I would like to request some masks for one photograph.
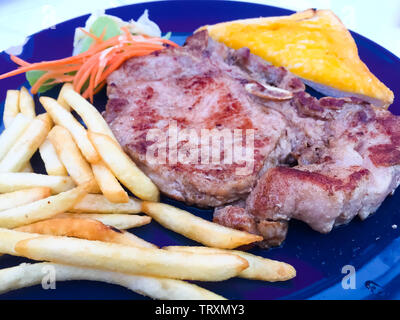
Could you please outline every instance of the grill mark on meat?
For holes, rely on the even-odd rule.
[[[146,138],[146,133],[142,133],[138,138],[136,143],[132,143],[127,145],[124,149],[127,150],[132,149],[136,150],[138,154],[140,154],[145,155],[147,151],[148,147],[149,147],[155,143],[152,141],[148,141],[144,138]]]
[[[377,119],[377,121],[380,125],[382,130],[390,137],[392,144],[393,142],[396,146],[400,145],[400,121],[399,117],[396,117],[392,115],[388,115],[388,116],[381,117]]]
[[[152,87],[148,86],[147,86],[143,92],[144,98],[145,100],[149,100],[153,97],[154,93],[154,91]]]
[[[227,93],[227,94],[220,96],[217,102],[218,107],[218,111],[213,114],[212,118],[210,118],[209,124],[207,129],[212,129],[218,125],[220,127],[230,122],[231,121],[235,121],[236,129],[250,129],[254,128],[253,123],[249,118],[243,115],[243,108],[239,101],[233,97],[231,93]]]
[[[399,165],[400,163],[400,151],[396,148],[398,148],[398,146],[394,144],[379,144],[381,145],[377,145],[369,147],[368,150],[370,152],[370,156],[371,160],[375,166],[380,167],[384,166],[385,167],[393,166],[395,165]]]
[[[267,194],[267,189],[270,182],[275,179],[279,176],[283,180],[289,178],[311,183],[319,186],[324,190],[328,191],[329,195],[333,195],[337,191],[341,190],[346,191],[352,191],[354,188],[363,177],[369,174],[369,171],[366,169],[361,169],[355,172],[348,176],[346,180],[339,179],[322,174],[318,172],[312,172],[299,170],[295,168],[281,167],[277,167],[271,170],[275,171],[270,173],[269,178],[264,186],[264,193]]]
[[[116,116],[117,118],[117,114],[123,111],[124,107],[129,103],[127,99],[115,98],[111,99],[109,99],[107,105],[107,110],[106,114],[107,118],[107,121],[113,121]]]
[[[184,93],[187,94],[199,95],[207,86],[210,86],[214,84],[214,82],[212,76],[208,75],[199,75],[201,76],[196,76],[188,78],[189,77],[181,77],[176,79],[176,84],[184,89]]]

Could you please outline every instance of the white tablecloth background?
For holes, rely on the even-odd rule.
[[[96,9],[102,9],[146,1],[123,0],[0,0],[0,51],[22,43],[27,36],[58,23],[78,16],[92,12]],[[347,27],[365,36],[378,43],[400,57],[400,0],[280,0],[255,0],[246,2],[252,2],[273,5],[295,10],[303,10],[309,8],[330,8],[339,16]]]

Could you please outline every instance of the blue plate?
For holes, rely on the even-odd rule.
[[[250,251],[255,254],[284,261],[293,265],[297,271],[297,277],[290,281],[279,283],[270,283],[240,279],[233,279],[223,282],[198,284],[230,299],[400,299],[400,228],[396,229],[391,226],[400,225],[399,192],[385,200],[376,214],[362,222],[356,219],[346,226],[336,228],[327,235],[317,233],[301,222],[291,221],[287,241],[279,248],[275,248],[268,251],[257,249]],[[125,20],[138,18],[145,9],[149,9],[151,19],[158,23],[164,32],[173,31],[173,40],[182,44],[186,36],[202,25],[243,18],[286,15],[293,12],[279,8],[262,5],[225,1],[162,1],[133,5],[111,9],[107,13],[118,16]],[[75,281],[57,284],[57,290],[44,290],[39,286],[19,290],[2,295],[0,299],[142,299],[143,297],[121,287],[88,281]],[[76,27],[83,26],[88,16],[83,16],[58,25],[53,29],[45,30],[32,36],[25,46],[21,58],[31,62],[60,58],[71,55],[74,31]],[[400,69],[400,60],[388,51],[371,41],[353,32],[359,50],[360,56],[374,74],[393,90],[396,95],[400,95],[400,83],[398,76]],[[194,245],[195,243],[163,228],[154,222],[149,225],[132,230],[139,236],[158,245]],[[26,84],[24,75],[1,80],[0,102],[4,100],[7,89],[14,89]],[[343,277],[347,275],[342,273],[343,267],[351,265],[355,270],[355,289],[344,289],[342,285]],[[176,205],[208,219],[212,219],[212,212],[187,206],[164,197],[163,201]],[[0,53],[0,74],[16,68],[5,53]],[[5,256],[0,259],[0,267],[12,266],[26,260],[9,256]],[[96,97],[95,105],[101,110],[105,108],[106,98],[104,92]],[[43,166],[39,157],[35,154],[32,163],[36,172],[43,171]],[[390,109],[394,114],[400,114],[400,104],[395,102]],[[59,87],[45,94],[56,96]]]

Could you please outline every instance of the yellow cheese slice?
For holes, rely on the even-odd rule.
[[[203,27],[198,30],[207,29],[210,35],[214,40],[225,43],[229,47],[236,49],[247,47],[254,53],[276,66],[283,66],[304,80],[308,84],[324,94],[335,96],[357,96],[365,99],[378,106],[388,107],[393,101],[394,97],[393,92],[371,73],[366,65],[360,60],[356,44],[350,33],[335,14],[329,10],[318,10],[311,9],[288,16],[249,19],[227,22]]]

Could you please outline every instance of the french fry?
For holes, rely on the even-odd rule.
[[[7,228],[14,228],[49,218],[58,214],[66,211],[78,201],[87,193],[86,186],[82,185],[70,190],[30,203],[17,207],[8,209],[0,212],[0,227]]]
[[[129,233],[121,231],[112,227],[106,225],[97,220],[69,217],[64,218],[53,218],[42,221],[39,221],[32,224],[22,226],[15,229],[17,231],[49,235],[73,237],[90,240],[95,240],[113,243],[117,243],[129,246],[153,248],[156,248],[156,246]]]
[[[95,133],[91,131],[88,131],[88,136],[104,162],[120,182],[124,185],[135,195],[142,199],[152,201],[159,201],[159,193],[158,189],[155,185],[136,165],[124,152],[118,144],[108,136],[103,134]]]
[[[152,248],[156,249],[159,247],[152,243],[142,239],[143,238],[138,237],[132,233],[126,231],[122,231],[122,236],[120,237],[120,241],[119,243],[123,245],[131,245],[136,247],[147,248]]]
[[[30,119],[34,119],[36,116],[34,99],[33,98],[25,87],[21,87],[19,99],[19,108],[20,112]]]
[[[190,283],[178,280],[154,277],[135,275],[131,275],[95,269],[50,263],[43,262],[32,264],[24,263],[17,266],[0,270],[0,277],[2,280],[0,283],[0,293],[3,293],[39,284],[42,282],[44,274],[51,271],[55,272],[57,281],[85,280],[94,281],[100,281],[121,286],[140,294],[154,299],[169,300],[224,300],[224,298],[212,292]]]
[[[52,122],[48,114],[41,114],[33,120],[4,157],[0,162],[0,172],[17,172],[23,168],[45,139],[52,126]]]
[[[92,169],[94,176],[101,191],[104,195],[110,202],[119,203],[125,203],[129,202],[129,197],[126,191],[124,190],[115,177],[102,161],[97,162],[99,163],[92,164]]]
[[[33,173],[20,173],[0,173],[0,193],[5,193],[25,189],[36,187],[46,187],[50,188],[53,194],[55,194],[66,191],[71,189],[76,185],[70,177],[60,176],[50,176],[41,174]]]
[[[73,206],[69,211],[76,213],[91,213],[114,214],[135,214],[141,212],[141,201],[130,196],[128,203],[113,203],[107,200],[104,195],[92,194],[87,194],[84,198]]]
[[[29,125],[30,120],[21,113],[19,113],[8,127],[1,133],[0,138],[0,160],[2,160],[18,139],[23,133]]]
[[[99,187],[95,179],[91,168],[82,155],[68,130],[58,125],[52,129],[48,135],[48,138],[54,147],[58,156],[58,157],[65,167],[70,176],[77,185],[87,184],[88,192],[93,193],[100,193]]]
[[[66,169],[60,160],[53,145],[48,138],[46,138],[39,148],[40,155],[44,163],[46,171],[48,175],[59,176],[67,176],[68,174]]]
[[[5,99],[3,118],[4,127],[7,128],[9,127],[19,112],[19,98],[20,94],[19,90],[8,90],[6,96],[6,101]]]
[[[249,267],[241,272],[238,277],[249,279],[273,282],[280,281],[285,281],[294,278],[296,275],[296,270],[290,265],[286,263],[261,257],[245,252],[237,250],[232,250],[220,249],[205,247],[183,246],[170,246],[162,248],[166,250],[188,252],[201,254],[202,253],[208,254],[217,253],[229,253],[237,255],[247,260],[249,264]]]
[[[20,171],[21,172],[33,173],[34,172],[30,162],[29,160],[23,167]]]
[[[155,220],[166,228],[174,231],[191,239],[210,247],[225,249],[231,249],[262,240],[263,238],[259,236],[245,232],[225,227],[193,215],[188,212],[163,203],[143,202],[142,205],[142,211],[150,216]]]
[[[0,211],[6,210],[11,208],[20,206],[51,196],[51,189],[44,187],[38,187],[36,188],[26,189],[12,192],[8,193],[0,194]]]
[[[183,252],[170,252],[166,250],[149,248],[142,248],[111,243],[66,237],[52,236],[40,236],[33,238],[29,238],[29,233],[14,231],[10,235],[10,230],[0,228],[0,238],[5,240],[0,242],[0,252],[3,248],[5,253],[18,255],[32,259],[95,268],[124,273],[148,275],[168,278],[207,281],[222,281],[235,276],[248,267],[248,262],[236,255],[226,254],[195,254]],[[14,240],[24,237],[28,238],[17,242]]]
[[[17,255],[19,254],[15,251],[15,246],[19,241],[38,236],[40,236],[36,234],[28,233],[17,232],[13,230],[6,229],[0,228],[0,254],[4,254]]]
[[[68,103],[65,101],[64,96],[64,91],[66,90],[65,86],[66,88],[67,83],[63,85],[59,93],[57,100],[58,103],[68,111],[72,110],[71,109]]]
[[[63,86],[63,98],[67,103],[71,107],[77,112],[87,126],[88,130],[106,135],[113,139],[114,141],[118,141],[117,140],[108,125],[98,110],[84,98],[81,95],[74,91],[73,86],[68,83]]]
[[[53,120],[56,124],[65,128],[70,132],[79,148],[86,159],[90,163],[97,163],[101,158],[87,137],[87,133],[85,129],[73,116],[70,112],[65,109],[53,99],[49,97],[41,97],[39,100],[48,113],[50,114]]]
[[[136,215],[124,214],[106,214],[84,213],[63,213],[55,216],[54,218],[77,217],[75,218],[93,219],[99,221],[106,225],[122,230],[125,230],[133,228],[142,226],[151,223],[151,217],[147,216]]]

